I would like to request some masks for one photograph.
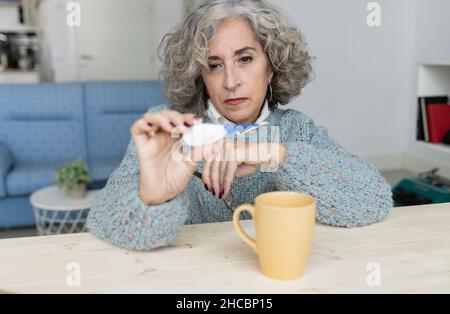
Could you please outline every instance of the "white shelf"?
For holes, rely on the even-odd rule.
[[[423,66],[450,66],[450,60],[438,60],[440,61],[435,61],[421,62],[420,64]]]
[[[420,171],[424,171],[428,168],[438,167],[440,169],[440,173],[445,176],[450,177],[450,146],[442,144],[433,144],[421,141],[416,140],[410,148],[408,152],[408,158],[404,160],[405,168],[410,169],[415,171],[419,169]]]
[[[439,64],[434,63],[430,64],[431,63],[420,64],[419,68],[418,93],[418,97],[425,96],[446,95],[450,95],[450,61],[447,65],[443,62]]]
[[[0,25],[0,33],[3,32],[11,32],[15,33],[20,32],[37,32],[37,30],[35,27],[24,25],[19,24],[17,25]]]
[[[36,71],[0,71],[0,84],[24,84],[39,83],[40,79],[39,77],[39,73]]]
[[[446,153],[450,153],[450,145],[429,143],[422,141],[416,141],[417,144],[426,150],[428,150],[432,152],[439,152]],[[449,163],[450,165],[450,160]]]
[[[438,167],[441,173],[450,177],[450,145],[442,144],[435,144],[423,141],[416,140],[416,119],[413,123],[413,127],[411,127],[413,139],[408,149],[408,158],[404,160],[408,169],[415,169],[426,170],[427,168]],[[450,60],[426,60],[418,64],[418,73],[417,97],[450,95]],[[416,114],[418,110],[417,98],[414,103],[414,110]]]

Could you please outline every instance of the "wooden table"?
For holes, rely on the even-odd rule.
[[[0,240],[0,291],[15,293],[110,293],[114,292],[131,293],[340,293],[348,292],[375,293],[406,293],[433,292],[450,293],[450,203],[436,205],[395,208],[387,221],[374,225],[353,229],[345,229],[317,225],[310,259],[304,276],[297,280],[285,282],[267,278],[259,270],[256,254],[240,240],[231,223],[222,223],[185,226],[172,246],[144,253],[129,252],[112,246],[87,233],[67,235]],[[254,229],[252,221],[242,223],[250,235]],[[73,280],[76,270],[80,271],[79,282]],[[77,266],[68,270],[70,263]]]

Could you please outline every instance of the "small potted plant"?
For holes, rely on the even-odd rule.
[[[71,163],[67,163],[60,169],[58,171],[55,177],[55,180],[59,188],[63,190],[69,197],[78,198],[83,198],[86,194],[86,184],[91,181],[91,177],[88,171],[85,163],[82,160],[78,159]]]

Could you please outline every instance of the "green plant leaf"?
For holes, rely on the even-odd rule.
[[[63,167],[58,170],[55,176],[55,181],[58,186],[66,190],[69,190],[74,188],[80,184],[87,183],[91,182],[91,176],[89,172],[85,163],[81,159],[77,159],[69,163],[64,163]]]

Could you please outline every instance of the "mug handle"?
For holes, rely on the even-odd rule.
[[[233,222],[235,229],[240,236],[244,241],[246,243],[251,247],[253,248],[256,253],[257,251],[256,241],[246,234],[239,223],[240,217],[241,212],[246,211],[248,211],[251,215],[254,221],[255,213],[255,208],[253,205],[249,204],[244,204],[235,209],[233,215]]]

